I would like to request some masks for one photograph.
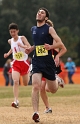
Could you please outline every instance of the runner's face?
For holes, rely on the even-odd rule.
[[[19,30],[14,29],[10,29],[9,31],[12,38],[15,38],[18,34]]]
[[[38,21],[43,22],[46,18],[46,12],[44,10],[40,10],[37,12],[36,19]]]

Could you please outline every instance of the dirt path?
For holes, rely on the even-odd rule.
[[[39,124],[80,124],[80,105],[78,108],[75,104],[74,106],[68,105],[63,105],[63,104],[59,106],[59,104],[56,104],[58,105],[52,107],[53,111],[53,113],[51,114],[44,114],[43,112],[44,108],[42,107],[41,106],[40,112],[40,116],[41,122],[40,120]],[[31,117],[32,117],[32,107],[21,107],[18,109],[17,109],[10,107],[0,107],[0,124],[34,124],[34,123]]]

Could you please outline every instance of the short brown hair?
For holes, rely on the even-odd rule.
[[[17,24],[16,23],[12,23],[10,24],[9,25],[9,31],[10,29],[14,29],[18,30],[19,29]]]

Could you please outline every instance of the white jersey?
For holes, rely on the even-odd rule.
[[[16,41],[14,41],[14,38],[11,38],[11,47],[13,54],[13,59],[19,61],[24,61],[28,59],[28,55],[25,53],[25,49],[19,46],[18,45],[19,42],[20,44],[24,45],[21,39],[21,36],[18,36],[18,40]]]

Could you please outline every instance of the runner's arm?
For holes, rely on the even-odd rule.
[[[24,36],[22,36],[21,39],[24,45],[23,45],[19,43],[18,44],[19,46],[25,49],[28,48],[32,47],[31,46],[28,41],[26,37]]]
[[[34,44],[33,46],[29,47],[31,48],[26,48],[25,52],[26,54],[30,54],[35,48]]]
[[[4,58],[7,58],[11,53],[12,55],[12,49],[11,49],[6,53],[4,53]],[[11,40],[9,38],[8,42],[11,46]]]
[[[12,49],[11,49],[6,53],[4,54],[4,58],[7,58],[11,53],[12,55]]]
[[[44,47],[48,50],[58,48],[60,48],[60,50],[58,54],[56,55],[59,57],[60,57],[65,54],[67,50],[65,46],[58,35],[57,34],[53,27],[50,27],[49,30],[50,35],[51,35],[56,42],[56,44],[48,45],[50,44],[45,44]]]

